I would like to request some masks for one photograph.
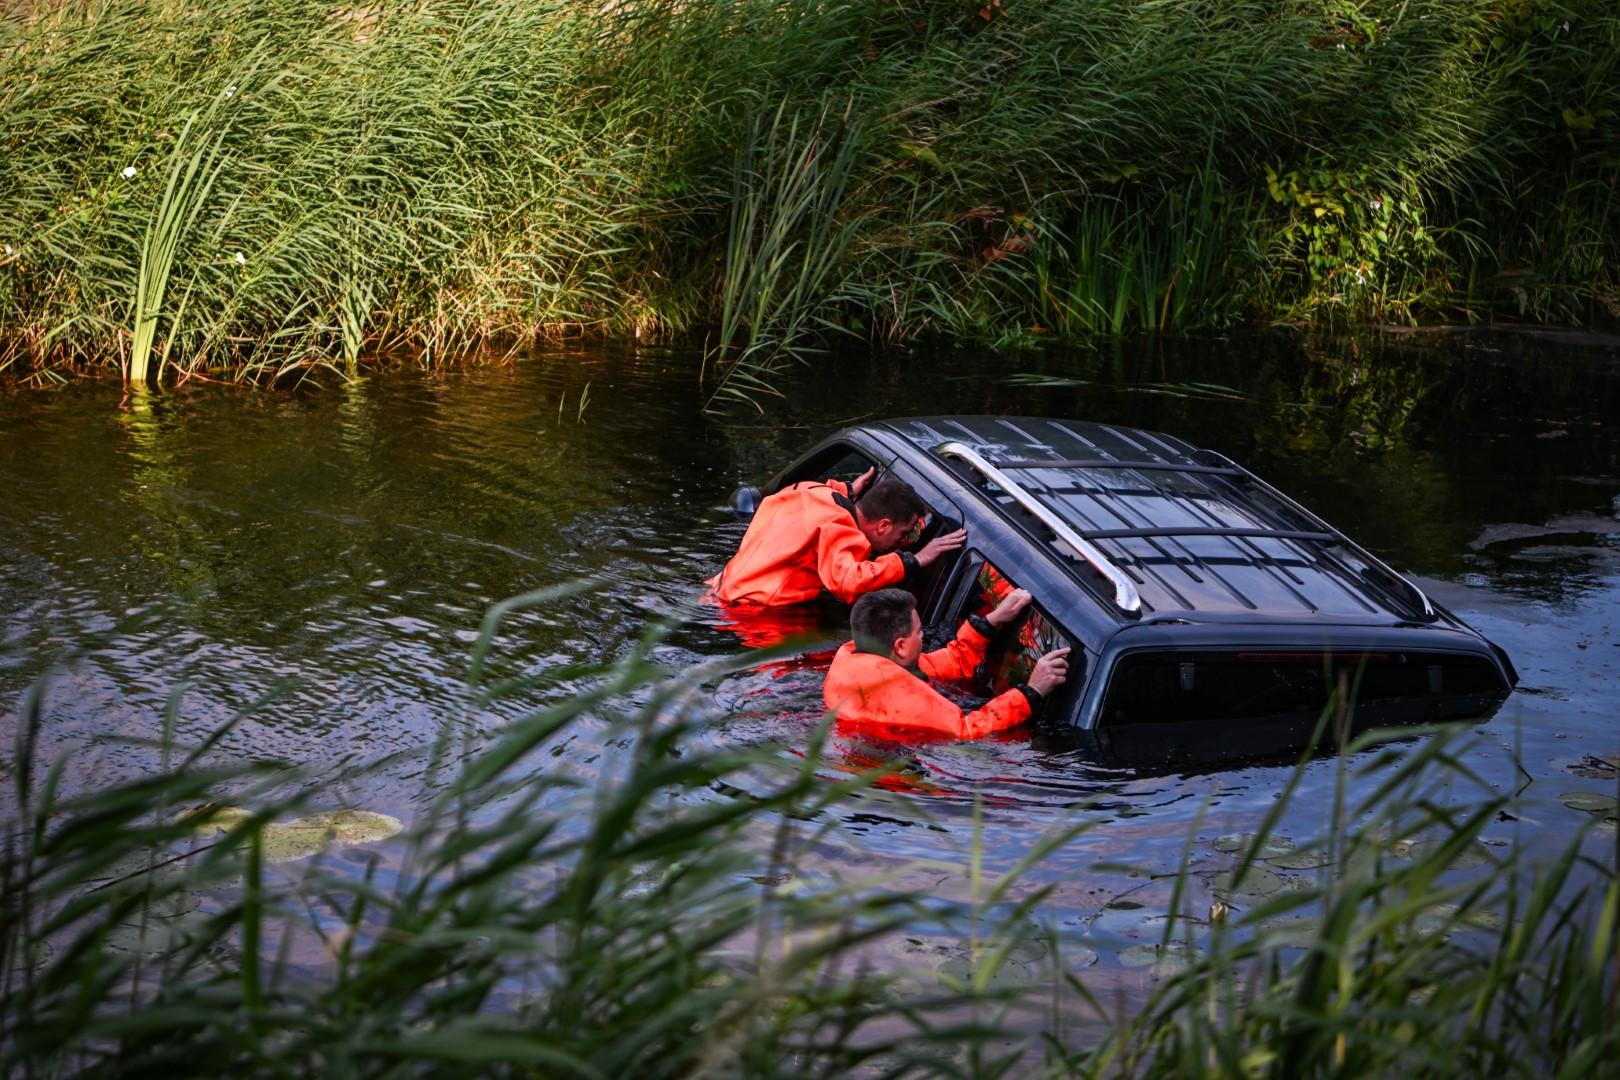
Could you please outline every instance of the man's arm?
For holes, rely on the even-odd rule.
[[[931,677],[954,679],[968,678],[984,659],[990,637],[1016,620],[1033,599],[1026,589],[1011,590],[987,616],[973,616],[961,626],[955,639],[944,648],[922,655],[919,666]]]
[[[900,584],[906,576],[907,566],[901,553],[889,553],[875,560],[867,559],[871,552],[870,541],[852,524],[838,523],[823,524],[818,531],[816,549],[816,564],[818,575],[824,587],[845,603],[852,603],[861,595],[878,589]]]
[[[944,647],[924,654],[919,661],[919,668],[931,678],[958,679],[967,679],[984,659],[988,644],[987,637],[969,621],[961,625],[955,638]]]

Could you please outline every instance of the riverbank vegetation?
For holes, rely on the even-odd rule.
[[[362,356],[403,353],[427,362],[484,345],[581,332],[707,342],[716,387],[745,394],[782,359],[841,332],[883,344],[925,338],[1007,343],[1281,321],[1304,325],[1507,318],[1590,325],[1619,317],[1620,12],[1603,0],[1313,0],[1118,4],[1087,0],[910,0],[826,6],[767,0],[699,4],[436,0],[356,8],[313,3],[21,0],[0,13],[0,363],[20,370],[120,363],[133,379],[185,373],[268,379],[316,363],[354,366]]]
[[[958,906],[881,881],[819,873],[804,865],[886,774],[850,775],[820,765],[825,730],[808,730],[802,756],[770,747],[700,748],[707,684],[727,670],[665,671],[649,660],[657,632],[607,670],[568,673],[578,691],[504,669],[502,619],[556,597],[537,593],[492,608],[473,654],[464,712],[423,762],[424,798],[404,835],[353,836],[331,802],[365,767],[224,760],[218,732],[195,747],[158,737],[143,747],[153,766],[99,789],[64,790],[65,763],[35,760],[49,678],[20,703],[0,855],[0,1065],[14,1076],[792,1076],[995,1077],[1598,1076],[1617,1059],[1620,854],[1588,834],[1614,815],[1614,797],[1598,791],[1562,795],[1572,838],[1562,853],[1481,842],[1526,810],[1473,773],[1460,738],[1436,735],[1384,746],[1366,738],[1336,759],[1337,795],[1317,837],[1298,835],[1297,770],[1246,835],[1203,838],[1194,819],[1180,869],[1152,877],[1112,863],[1094,868],[1104,908],[1157,908],[1152,939],[1130,947],[1050,917],[1047,889],[1022,887],[1018,871],[1079,834],[1121,825],[1104,807],[1084,806],[1004,875],[986,873],[979,855],[989,805],[975,808],[967,863],[926,869],[972,882],[972,902]],[[551,752],[588,730],[611,752],[599,784],[582,788]],[[920,925],[954,927],[958,942],[918,949],[871,951]],[[511,723],[484,729],[481,705],[539,697]],[[1615,782],[1620,756],[1593,757],[1579,775]],[[184,700],[177,692],[162,728],[172,730]],[[1130,904],[1105,886],[1125,879]],[[94,660],[95,643],[65,665]],[[1290,817],[1299,843],[1279,835]]]

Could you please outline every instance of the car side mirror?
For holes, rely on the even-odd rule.
[[[734,492],[730,502],[730,509],[739,519],[746,520],[752,517],[758,507],[761,500],[760,488],[749,485],[743,485]]]

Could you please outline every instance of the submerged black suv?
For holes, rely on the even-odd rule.
[[[1303,746],[1327,714],[1338,713],[1356,728],[1478,718],[1495,710],[1518,679],[1506,654],[1365,550],[1245,469],[1219,454],[1160,433],[1050,418],[940,417],[897,420],[849,428],[827,439],[773,479],[765,494],[802,480],[852,478],[871,466],[909,482],[934,509],[915,544],[965,525],[969,542],[958,555],[937,561],[912,587],[935,644],[947,639],[966,616],[987,610],[1012,587],[1026,587],[1034,596],[1033,612],[988,659],[979,690],[997,692],[1022,680],[1036,657],[1053,648],[1071,646],[1069,682],[1045,706],[1043,717],[1074,724],[1111,757],[1135,763],[1272,753]],[[1353,700],[1354,713],[1332,705]]]

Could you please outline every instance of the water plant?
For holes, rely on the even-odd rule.
[[[1601,0],[1231,3],[1176,0],[1124,8],[1096,0],[1047,0],[1010,7],[929,0],[866,7],[765,0],[601,5],[479,0],[380,11],[225,3],[186,13],[158,0],[103,6],[36,0],[0,14],[0,138],[10,166],[0,182],[0,365],[107,364],[133,332],[164,350],[175,372],[267,379],[389,354],[432,359],[535,338],[585,333],[682,336],[728,351],[718,398],[837,327],[888,343],[932,336],[1008,342],[1260,322],[1523,318],[1593,324],[1620,316],[1613,163],[1620,134],[1620,14]],[[200,152],[189,184],[156,182]]]
[[[10,1075],[283,1075],[291,1073],[614,1076],[819,1076],[865,1067],[908,1076],[1585,1075],[1616,1060],[1620,857],[1591,842],[1602,818],[1560,805],[1587,825],[1550,857],[1480,843],[1511,802],[1470,768],[1464,732],[1339,734],[1329,817],[1296,843],[1303,762],[1250,833],[1204,841],[1204,817],[1193,821],[1179,867],[1131,886],[1164,895],[1157,940],[1117,952],[1100,938],[1041,925],[1047,891],[1020,889],[1018,873],[1099,820],[1081,819],[1033,846],[1003,875],[984,860],[985,801],[974,801],[965,938],[921,996],[863,961],[864,947],[940,913],[940,904],[873,879],[837,881],[808,872],[799,861],[882,776],[821,769],[826,726],[808,733],[803,757],[765,748],[696,746],[710,681],[758,657],[731,658],[679,673],[651,662],[656,630],[620,659],[558,693],[542,670],[495,677],[503,624],[516,612],[559,600],[551,589],[493,607],[473,648],[464,703],[421,764],[431,786],[404,835],[380,816],[319,810],[337,779],[288,763],[223,761],[219,746],[245,712],[191,748],[172,739],[183,698],[173,695],[146,774],[112,786],[64,791],[66,758],[43,764],[35,753],[48,679],[20,704],[0,865],[0,1060]],[[553,766],[549,747],[583,726],[603,733],[603,781],[586,789]],[[1153,988],[1135,1011],[1119,1015],[1093,976],[1136,970]],[[529,706],[493,725],[486,707],[504,699]]]

